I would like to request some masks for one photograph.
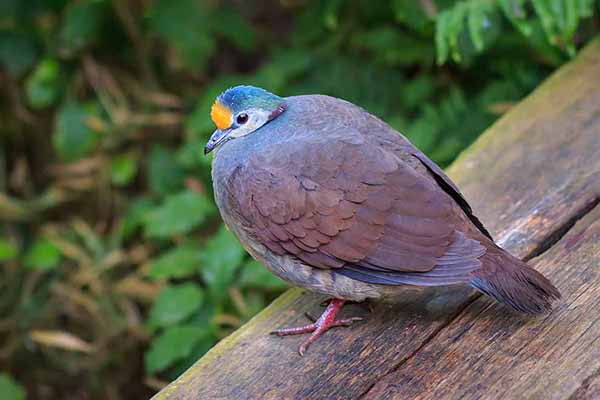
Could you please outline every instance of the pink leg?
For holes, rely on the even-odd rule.
[[[305,326],[293,328],[285,328],[277,330],[271,333],[281,336],[287,336],[308,333],[312,332],[309,338],[302,343],[299,349],[300,356],[303,356],[308,347],[322,335],[327,330],[334,327],[345,326],[349,326],[356,321],[363,320],[359,317],[357,317],[339,320],[334,319],[339,311],[340,311],[344,304],[344,300],[336,299],[332,299],[326,309],[316,322]]]

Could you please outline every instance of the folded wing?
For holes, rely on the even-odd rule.
[[[252,235],[275,254],[295,256],[312,267],[334,269],[339,273],[361,281],[384,284],[440,285],[467,281],[472,271],[480,267],[479,257],[485,253],[485,248],[476,240],[468,237],[460,228],[467,220],[457,204],[436,182],[421,176],[393,153],[365,141],[360,135],[346,132],[338,137],[329,136],[320,140],[295,141],[293,146],[270,150],[253,155],[247,163],[234,174],[229,186],[238,211]]]

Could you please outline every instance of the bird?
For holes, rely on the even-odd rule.
[[[454,182],[431,160],[400,133],[364,109],[347,101],[324,95],[305,95],[282,97],[258,87],[242,85],[227,89],[216,98],[209,114],[217,128],[206,143],[204,154],[213,152],[212,177],[215,201],[224,222],[251,256],[277,276],[292,285],[325,295],[331,299],[322,315],[312,323],[304,326],[278,329],[272,333],[280,336],[310,334],[299,347],[300,356],[331,327],[350,325],[361,318],[335,319],[345,302],[392,299],[407,288],[466,284],[521,313],[538,314],[548,312],[561,294],[546,277],[497,245]]]

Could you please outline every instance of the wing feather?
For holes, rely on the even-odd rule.
[[[265,156],[252,156],[231,181],[232,198],[237,201],[237,211],[245,221],[245,225],[254,237],[273,252],[297,257],[311,267],[332,269],[346,276],[368,282],[384,284],[410,284],[429,285],[444,282],[464,281],[465,276],[480,265],[478,258],[483,247],[475,240],[458,231],[456,227],[466,220],[453,199],[445,195],[435,181],[424,178],[395,154],[365,140],[358,133],[344,132],[344,138],[352,135],[352,140],[311,141],[307,140]]]

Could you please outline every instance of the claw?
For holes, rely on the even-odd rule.
[[[370,313],[373,313],[375,311],[375,307],[374,307],[373,303],[369,302],[366,303],[368,309]]]
[[[317,318],[312,315],[308,312],[305,312],[305,316],[312,322],[315,323],[317,320]]]

